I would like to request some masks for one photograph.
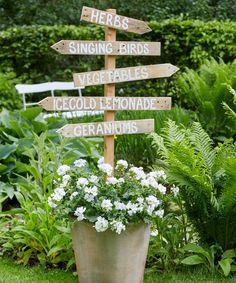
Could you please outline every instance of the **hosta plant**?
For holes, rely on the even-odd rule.
[[[86,221],[94,223],[94,227],[99,233],[110,229],[119,234],[126,229],[127,224],[140,222],[151,223],[154,217],[162,217],[164,212],[162,202],[167,189],[162,183],[166,176],[164,171],[158,171],[145,173],[141,167],[132,167],[124,160],[117,161],[114,176],[112,176],[113,169],[111,165],[105,163],[101,160],[99,160],[97,168],[89,168],[88,163],[83,158],[75,161],[72,166],[62,165],[58,168],[56,177],[54,181],[55,185],[54,191],[50,196],[48,200],[49,205],[58,211],[54,213],[60,213],[74,216],[79,221]]]

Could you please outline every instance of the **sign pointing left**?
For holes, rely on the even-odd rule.
[[[151,31],[150,27],[144,22],[143,21],[134,19],[107,12],[92,8],[84,6],[82,10],[81,16],[81,20],[102,25],[113,28],[113,29],[117,29],[129,32],[131,32],[139,34],[143,34]]]

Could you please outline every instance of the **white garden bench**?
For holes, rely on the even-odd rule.
[[[15,87],[18,93],[22,95],[23,108],[25,111],[27,107],[30,106],[38,105],[38,103],[36,102],[26,102],[26,94],[38,93],[50,91],[52,97],[54,97],[55,91],[60,90],[78,90],[78,93],[80,97],[82,96],[82,92],[81,90],[85,88],[83,87],[76,87],[74,86],[74,82],[46,82],[48,83],[32,84],[17,84]],[[89,111],[75,111],[73,112],[64,112],[63,111],[62,116],[67,117],[65,118],[79,117],[87,115],[94,115],[99,114],[102,112],[100,111],[95,111],[97,112]],[[54,113],[50,114],[45,114],[44,117],[59,116],[59,114],[57,113]]]

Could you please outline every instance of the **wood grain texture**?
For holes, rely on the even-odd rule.
[[[159,56],[161,53],[161,42],[146,42],[124,41],[114,41],[116,42],[108,41],[94,41],[72,40],[62,40],[58,42],[51,46],[54,50],[61,54],[72,55],[115,55],[144,56]]]
[[[78,73],[73,74],[73,78],[75,86],[87,86],[105,84],[109,84],[123,82],[142,80],[157,78],[169,77],[179,70],[176,66],[171,64],[167,63],[165,64],[161,64],[141,66],[114,69],[97,71],[90,72]]]
[[[126,17],[119,15],[114,14],[116,13],[102,11],[100,10],[84,6],[82,10],[81,17],[80,21],[81,20],[106,26],[116,29],[139,34],[143,34],[151,31],[151,29],[145,22],[131,18]]]
[[[71,138],[75,137],[98,136],[106,136],[117,135],[130,134],[149,133],[154,131],[154,119],[142,119],[144,120],[139,120],[117,121],[104,122],[86,123],[72,124],[68,124],[56,131],[62,135],[62,136]]]
[[[78,96],[73,97],[67,96],[69,97],[46,97],[37,104],[48,111],[93,111],[102,110],[106,111],[137,110],[171,110],[171,97],[76,97]]]

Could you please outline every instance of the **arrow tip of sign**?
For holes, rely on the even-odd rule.
[[[172,74],[176,73],[179,69],[177,66],[170,64],[169,67],[171,71],[171,75]]]

